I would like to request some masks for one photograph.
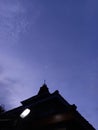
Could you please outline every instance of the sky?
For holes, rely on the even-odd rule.
[[[71,104],[76,104],[78,111],[97,129],[98,129],[98,93],[98,33],[98,0],[35,0],[0,0],[0,104],[3,104],[6,110],[14,108],[20,105],[20,101],[24,100],[28,98],[37,94],[45,79],[51,93],[55,91],[55,90],[59,90],[60,94]]]

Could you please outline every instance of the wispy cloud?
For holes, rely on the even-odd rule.
[[[35,70],[31,71],[26,64],[21,62],[20,60],[16,60],[15,57],[11,56],[7,54],[3,54],[3,52],[1,56],[0,54],[0,104],[4,104],[6,109],[10,109],[12,108],[20,105],[20,101],[21,101],[27,98],[31,95],[31,97],[34,93],[35,85],[34,87],[30,87],[33,86],[31,85],[37,82],[36,79],[37,79],[36,76],[38,74],[35,74]]]
[[[18,82],[16,79],[15,80],[13,75],[13,79],[10,75],[10,72],[8,77],[5,71],[8,71],[5,69],[4,71],[4,67],[3,69],[2,65],[0,65],[0,71],[1,69],[0,78],[0,104],[2,104],[6,107],[4,108],[7,109],[13,106],[12,104],[14,103],[15,106],[16,102],[13,102],[13,99],[11,102],[12,95],[14,97],[15,96],[16,98],[15,93],[16,95],[15,88],[16,90],[15,86],[19,84],[19,80]],[[18,99],[18,96],[17,97]]]
[[[12,44],[12,45],[16,43],[19,43],[20,35],[22,35],[22,33],[26,33],[28,31],[28,27],[30,29],[32,25],[33,24],[35,23],[40,14],[40,12],[39,8],[37,8],[35,4],[29,8],[27,8],[29,7],[24,5],[22,1],[16,0],[14,1],[10,0],[5,2],[5,1],[0,0],[0,44],[5,44],[7,45]],[[27,5],[29,3],[28,1]],[[32,13],[32,18],[31,16]]]
[[[5,39],[10,42],[11,44],[11,40],[14,44],[19,38],[19,33],[23,31],[25,31],[27,25],[27,21],[25,15],[25,10],[21,4],[19,3],[21,2],[16,1],[18,2],[12,2],[12,4],[9,0],[9,3],[5,3],[5,1],[0,1],[0,39],[3,39],[1,40]],[[9,44],[8,42],[6,43]]]

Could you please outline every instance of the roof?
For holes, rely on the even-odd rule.
[[[71,105],[60,95],[58,90],[54,91],[56,92],[50,93],[48,88],[46,84],[43,84],[42,88],[41,86],[38,93],[38,94],[27,99],[21,102],[22,104],[22,106],[16,108],[6,112],[1,115],[0,119],[11,119],[11,120],[15,119],[15,120],[20,117],[20,114],[27,108],[29,108],[31,110],[31,114],[25,119],[33,119],[31,120],[39,119],[37,120],[42,119],[44,119],[48,117],[52,116],[56,114],[61,114],[65,113],[66,116],[66,112],[71,114],[72,112],[74,116],[75,119],[76,117],[77,121],[84,122],[82,123],[90,129],[89,130],[91,129],[89,128],[94,129],[93,128],[80,114],[76,109],[77,108],[74,104],[72,105]]]

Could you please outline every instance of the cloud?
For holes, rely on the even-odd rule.
[[[2,71],[2,74],[0,76],[0,104],[3,104],[5,107],[5,109],[9,109],[18,105],[19,105],[20,99],[19,95],[21,95],[19,92],[19,87],[21,87],[21,82],[20,84],[19,80],[15,79],[14,74],[12,79],[12,74],[11,76],[9,72],[9,76],[7,76],[6,71]],[[21,88],[20,89],[21,91]]]
[[[21,73],[21,76],[19,76],[21,72],[18,71],[21,71],[21,67],[20,69],[19,65],[20,67],[19,62],[14,62],[17,61],[12,59],[14,58],[12,58],[7,55],[4,55],[2,52],[2,57],[0,54],[0,104],[4,104],[6,109],[13,107],[17,105],[19,105],[20,99],[21,97],[20,96],[21,94],[20,95],[19,91],[21,92],[21,78],[19,78],[23,75]],[[20,86],[20,91],[19,89]]]
[[[9,98],[7,97],[10,97],[11,93],[10,88],[9,90],[9,85],[5,83],[2,81],[0,81],[0,104],[6,105],[5,104],[7,105],[8,101],[9,103]]]
[[[0,78],[0,104],[4,104],[6,109],[10,109],[18,106],[21,105],[20,102],[21,101],[33,95],[36,88],[36,86],[32,87],[30,87],[38,82],[37,80],[38,76],[38,75],[39,74],[35,73],[36,69],[32,68],[32,72],[30,67],[28,67],[28,65],[23,62],[19,60],[16,60],[18,59],[12,56],[14,55],[9,55],[8,52],[4,53],[2,51],[2,55],[1,55],[0,56],[0,71],[1,69]],[[0,51],[0,55],[1,53]]]
[[[0,1],[0,16],[8,18],[11,17],[13,17],[13,15],[23,12],[24,12],[24,10],[20,4],[19,5],[19,1],[13,1],[15,2],[8,1],[10,2],[5,3],[5,1]]]
[[[11,76],[9,72],[9,76],[7,76],[6,71],[6,70],[1,64],[0,67],[0,104],[2,104],[6,107],[4,108],[7,109],[11,107],[13,102],[14,101],[11,101],[12,96],[13,96],[17,97],[15,96],[16,90],[15,92],[16,86],[17,85],[19,84],[19,81],[15,79],[14,80],[14,75],[13,78]]]
[[[19,81],[20,80],[13,79],[9,77],[6,77],[4,80],[5,83],[12,84],[13,85],[18,83]]]
[[[14,44],[19,38],[19,33],[23,31],[25,31],[27,25],[27,21],[25,15],[25,10],[22,6],[18,1],[16,2],[12,2],[12,4],[9,0],[9,3],[5,3],[4,1],[0,1],[0,39],[4,40],[5,39],[10,42],[7,44],[11,43],[11,40]]]
[[[22,1],[16,0],[14,1],[10,0],[5,2],[5,1],[0,0],[0,44],[4,45],[2,46],[8,45],[6,46],[10,45],[19,44],[19,39],[21,39],[20,34],[22,35],[23,33],[27,33],[29,28],[30,30],[33,24],[35,24],[35,23],[38,18],[40,14],[40,9],[34,4],[33,3],[31,7],[30,3],[29,5],[27,4],[30,2],[26,2],[26,3]]]

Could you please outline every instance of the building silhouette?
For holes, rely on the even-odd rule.
[[[58,90],[57,89],[54,93],[50,93],[46,84],[43,84],[43,85],[40,89],[37,95],[25,100],[21,102],[22,106],[16,108],[6,112],[2,113],[0,117],[0,130],[43,130],[41,129],[46,130],[95,130],[91,124],[76,110],[77,108],[75,104],[71,105],[60,95]],[[23,114],[24,110],[27,110],[28,108],[29,112],[27,116],[25,117]]]

